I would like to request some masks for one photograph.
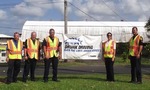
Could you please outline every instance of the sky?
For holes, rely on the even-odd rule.
[[[122,20],[127,21],[146,21],[149,19],[150,15],[150,1],[148,0],[67,0],[67,4],[68,12],[67,11],[69,21],[118,21]],[[0,5],[0,34],[4,34],[11,35],[16,31],[21,33],[22,28],[26,20],[27,21],[60,21],[64,20],[64,0],[1,0]]]

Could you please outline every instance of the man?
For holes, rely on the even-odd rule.
[[[12,82],[17,82],[17,78],[18,74],[20,71],[21,62],[22,58],[22,54],[23,44],[21,40],[19,40],[20,35],[18,34],[20,33],[16,32],[14,34],[14,39],[8,40],[7,43],[7,47],[6,56],[7,54],[6,62],[8,63],[7,78],[6,84],[10,84]]]
[[[35,75],[34,75],[37,59],[38,61],[40,54],[39,56],[40,52],[39,54],[40,50],[40,44],[39,40],[36,39],[36,32],[32,32],[31,34],[31,38],[27,39],[25,42],[25,49],[24,54],[25,58],[25,62],[23,76],[23,82],[26,82],[28,74],[29,74],[29,69],[30,71],[30,77],[31,81],[35,81]]]
[[[132,29],[132,33],[133,35],[129,41],[129,57],[131,65],[131,79],[130,83],[135,83],[135,82],[139,84],[143,83],[142,82],[141,67],[141,54],[143,47],[143,39],[139,34],[138,36],[138,31],[137,27],[133,27]],[[137,81],[136,79],[137,77]]]
[[[53,74],[52,81],[57,81],[55,82],[59,81],[57,78],[57,71],[58,63],[58,59],[61,59],[61,45],[58,38],[55,36],[53,35],[55,35],[55,31],[54,29],[50,29],[49,32],[49,36],[44,39],[43,43],[44,57],[45,55],[44,65],[45,63],[44,75],[43,80],[44,78],[44,82],[48,82],[48,78],[50,65],[52,63]]]
[[[114,73],[113,66],[115,58],[116,50],[116,43],[113,39],[112,41],[112,35],[109,31],[107,34],[107,36],[108,40],[104,42],[102,46],[103,46],[103,59],[105,62],[106,71],[107,77],[107,81],[115,82],[114,81]]]

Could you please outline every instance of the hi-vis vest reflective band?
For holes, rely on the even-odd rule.
[[[33,59],[34,58],[38,60],[38,55],[39,57],[38,53],[39,55],[38,49],[39,51],[39,41],[37,40],[35,40],[35,45],[31,39],[27,39],[27,52],[29,56],[29,58]]]
[[[142,36],[138,35],[133,39],[133,38],[132,36],[129,42],[129,47],[130,45],[129,50],[129,55],[134,56],[136,56],[138,54],[139,46],[140,37]]]
[[[18,47],[16,47],[13,41],[14,40],[11,40],[7,41],[8,48],[10,52],[8,56],[10,60],[11,59],[20,59],[21,61],[22,57],[22,51],[23,45],[22,41],[18,40]]]
[[[58,57],[58,51],[57,53],[59,41],[60,40],[56,37],[54,37],[54,41],[51,40],[50,37],[47,37],[46,40],[47,43],[46,48],[46,55],[50,57],[48,58],[55,57],[53,56]]]
[[[112,58],[114,53],[114,45],[115,41],[111,40],[108,46],[104,45],[107,43],[105,41],[103,47],[104,49],[104,57],[107,58]]]

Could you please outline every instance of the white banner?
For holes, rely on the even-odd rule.
[[[102,54],[101,45],[101,36],[97,36],[81,35],[64,35],[64,41],[62,46],[63,48],[63,59],[88,59],[86,60],[95,59],[101,59]]]

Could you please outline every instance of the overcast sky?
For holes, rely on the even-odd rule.
[[[150,0],[67,0],[68,2],[68,20],[75,21],[85,20],[92,21],[118,21],[122,20],[129,21],[147,21],[150,15]],[[0,33],[11,35],[16,31],[21,32],[22,27],[26,20],[36,20],[45,21],[54,20],[52,21],[64,20],[63,17],[64,19],[63,13],[64,15],[64,0],[1,0],[0,5]]]

